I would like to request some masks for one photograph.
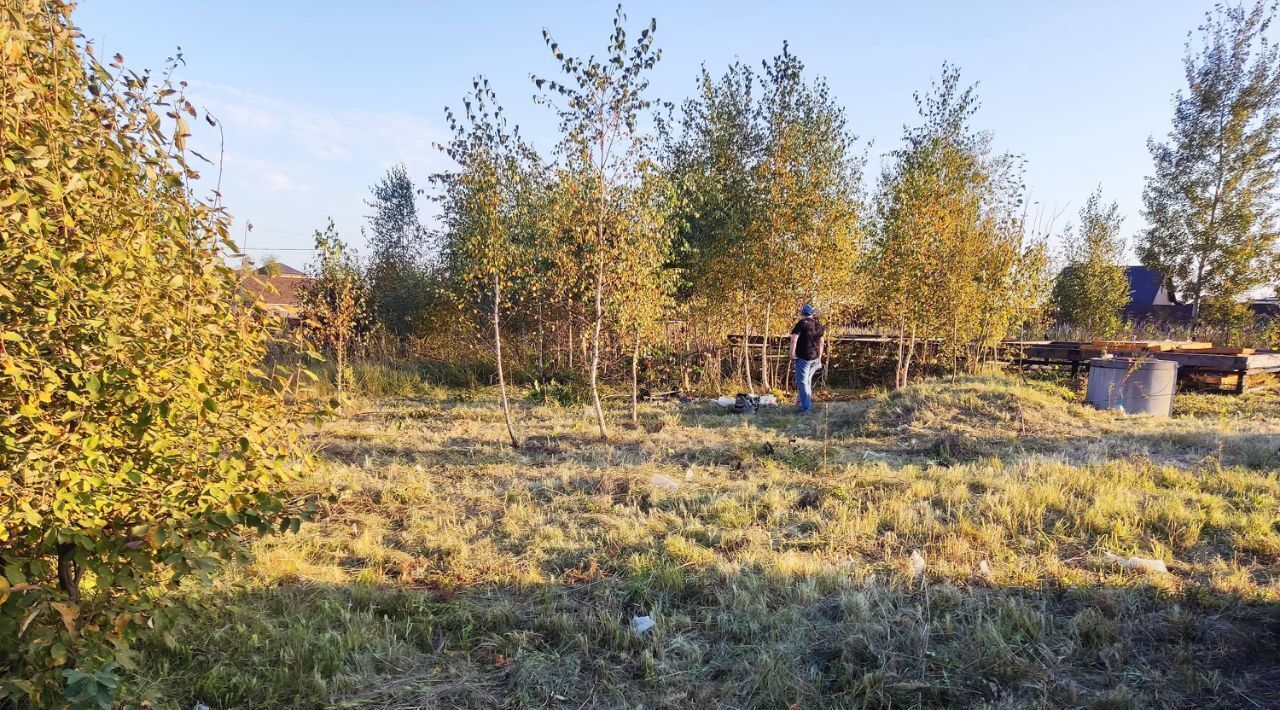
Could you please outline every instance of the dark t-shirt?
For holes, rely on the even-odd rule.
[[[815,318],[803,318],[796,324],[790,334],[798,336],[796,351],[796,358],[807,360],[817,360],[819,356],[819,344],[825,330],[821,323]]]

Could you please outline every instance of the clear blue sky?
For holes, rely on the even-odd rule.
[[[557,68],[542,43],[541,28],[548,27],[568,54],[599,53],[611,28],[613,2],[423,2],[251,1],[82,0],[76,20],[104,57],[121,52],[131,68],[157,67],[180,45],[188,65],[179,74],[191,83],[191,99],[222,118],[226,133],[224,196],[239,224],[254,223],[248,247],[276,249],[284,262],[303,267],[310,254],[282,249],[310,247],[312,232],[332,216],[344,238],[361,248],[367,190],[392,163],[404,162],[420,186],[447,163],[432,145],[444,136],[443,106],[458,105],[478,72],[489,76],[513,120],[545,150],[554,144],[555,120],[548,107],[533,105],[529,73],[551,74]],[[912,92],[927,87],[944,60],[959,64],[967,81],[978,82],[982,106],[974,124],[994,132],[997,148],[1026,156],[1029,199],[1070,219],[1091,190],[1101,183],[1106,198],[1120,201],[1127,237],[1140,228],[1141,186],[1150,166],[1145,140],[1168,132],[1172,94],[1183,82],[1181,63],[1187,32],[1197,25],[1211,0],[1154,0],[1043,2],[705,2],[627,2],[630,24],[637,28],[655,16],[664,57],[653,75],[653,96],[676,101],[690,94],[701,62],[717,73],[736,58],[758,64],[788,41],[811,73],[825,75],[860,138],[872,141],[867,184],[878,174],[881,154],[897,145],[904,122],[915,122]],[[193,146],[217,154],[217,134],[201,122]]]

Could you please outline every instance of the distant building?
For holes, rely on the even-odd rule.
[[[1258,318],[1265,321],[1271,321],[1280,316],[1280,298],[1263,298],[1255,299],[1250,302],[1250,308],[1254,315]]]
[[[1170,279],[1166,277],[1158,270],[1143,266],[1125,266],[1125,274],[1129,284],[1130,292],[1129,302],[1123,310],[1123,316],[1126,320],[1137,323],[1180,324],[1190,324],[1192,313],[1192,306],[1178,301]]]
[[[243,286],[247,294],[262,304],[268,312],[278,316],[293,324],[301,322],[298,290],[309,280],[303,271],[283,264],[276,263],[255,269],[253,274],[244,279]]]

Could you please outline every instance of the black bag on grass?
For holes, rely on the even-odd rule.
[[[735,398],[734,411],[740,413],[755,413],[759,407],[759,397],[743,393],[738,393]]]

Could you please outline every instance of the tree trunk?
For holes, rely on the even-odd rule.
[[[691,389],[690,368],[689,358],[691,357],[692,347],[691,331],[687,320],[684,327],[685,341],[684,353],[681,358],[682,366],[682,383],[685,396],[688,396]]]
[[[825,338],[823,356],[823,366],[821,372],[821,382],[824,391],[829,391],[829,374],[831,369],[832,349],[832,340],[829,338]]]
[[[899,389],[904,388],[908,382],[912,356],[915,346],[913,340],[908,340],[901,359],[899,367],[898,380],[895,386]]]
[[[1225,141],[1224,126],[1226,119],[1224,112],[1227,107],[1225,101],[1219,106],[1217,135],[1218,141],[1218,157],[1215,167],[1217,168],[1210,217],[1207,230],[1216,240],[1218,228],[1218,214],[1223,189],[1225,153]],[[1191,322],[1189,327],[1188,338],[1194,340],[1199,324],[1199,320],[1203,290],[1203,275],[1205,267],[1206,255],[1202,253],[1198,255],[1197,272],[1193,300]]]
[[[545,329],[543,313],[543,306],[539,302],[538,311],[538,332],[539,346],[538,363],[538,378],[540,383],[545,383],[546,377],[546,346]]]
[[[904,326],[899,329],[898,344],[898,352],[895,379],[895,388],[902,388],[907,385],[911,366],[917,343],[915,326],[913,325],[908,336]]]
[[[336,366],[337,370],[336,377],[336,385],[338,394],[341,395],[344,391],[344,382],[346,355],[345,350],[345,342],[338,345],[335,349]]]
[[[913,324],[909,341],[903,366],[902,379],[901,387],[908,386],[911,366],[917,347],[916,327]]]
[[[895,365],[895,389],[900,389],[903,385],[903,376],[905,359],[904,354],[905,327],[900,325],[897,346],[897,355]]]
[[[752,368],[752,364],[750,358],[750,321],[748,315],[747,303],[744,297],[743,306],[743,345],[742,366],[748,393],[754,395],[754,385],[751,372]]]
[[[637,332],[634,340],[632,356],[631,372],[632,378],[631,415],[632,424],[638,424],[638,362],[640,346],[640,339],[639,332]]]
[[[749,349],[747,339],[747,330],[746,319],[747,307],[744,299],[742,303],[742,308],[743,314],[741,324],[741,330],[742,344],[741,349],[738,355],[738,373],[744,384],[746,380],[746,370],[750,367],[749,356]]]
[[[951,343],[952,355],[951,381],[954,383],[958,375],[959,363],[958,322],[953,313],[952,322],[952,339]]]
[[[1201,256],[1198,261],[1195,287],[1193,297],[1191,320],[1189,327],[1188,336],[1189,340],[1194,340],[1198,329],[1202,297],[1203,289],[1203,274],[1205,267],[1205,258]]]
[[[603,320],[603,297],[604,255],[602,250],[598,253],[595,284],[594,311],[594,329],[591,347],[591,354],[589,382],[601,440],[608,440],[608,431],[603,411],[598,385],[598,375],[600,356],[600,349]]]
[[[494,337],[494,346],[497,371],[501,399],[507,431],[513,448],[520,449],[520,443],[514,429],[505,381],[501,343],[500,318],[500,299],[501,295],[500,280],[496,275],[493,281],[493,310],[492,314]]]
[[[59,543],[57,547],[58,560],[57,568],[59,587],[67,596],[69,602],[73,604],[79,604],[81,600],[80,583],[83,572],[83,568],[75,562],[73,557],[76,546],[72,543]]]
[[[606,113],[602,110],[600,114],[601,122],[599,136],[599,162],[597,175],[599,180],[598,209],[596,217],[596,264],[594,306],[594,331],[591,350],[590,385],[601,440],[608,440],[608,432],[599,393],[598,383],[601,337],[603,321],[603,285],[605,270],[605,233],[604,222],[606,214],[607,196],[606,173],[608,127],[605,119]]]
[[[691,389],[690,376],[689,372],[690,368],[689,361],[691,349],[691,345],[688,324],[686,323],[684,330],[684,352],[680,354],[682,386],[682,395],[687,396]]]
[[[760,381],[762,390],[767,392],[770,388],[769,351],[769,343],[771,320],[771,304],[767,304],[764,322],[763,339],[760,366],[761,370]]]

